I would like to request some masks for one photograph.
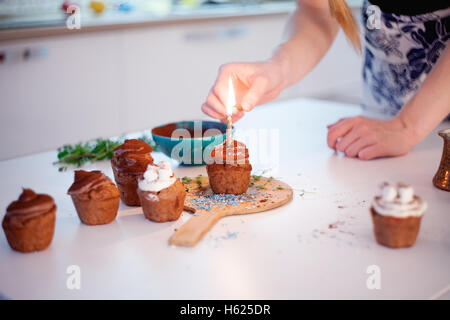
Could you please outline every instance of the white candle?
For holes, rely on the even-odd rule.
[[[226,132],[227,148],[230,147],[232,147],[232,120],[231,116],[228,116],[227,119],[227,128]]]
[[[232,146],[233,142],[232,135],[232,114],[233,108],[236,104],[235,94],[234,89],[233,82],[231,77],[229,77],[228,86],[228,94],[226,103],[227,115],[227,130],[226,134],[227,144],[227,148]]]

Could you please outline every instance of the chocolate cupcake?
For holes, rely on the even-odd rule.
[[[153,165],[149,165],[143,176],[139,181],[138,193],[144,214],[147,219],[157,222],[164,222],[177,220],[183,211],[186,192],[184,185],[175,176],[168,162],[163,161],[157,166]]]
[[[212,150],[210,158],[206,167],[210,185],[213,192],[217,194],[241,194],[247,191],[250,181],[250,175],[252,167],[248,159],[249,157],[248,150],[244,144],[237,141],[233,141],[233,146],[227,148],[226,141],[222,144],[217,146]]]
[[[427,207],[427,203],[414,194],[413,188],[402,184],[398,184],[397,188],[385,182],[381,187],[380,195],[376,196],[371,207],[371,214],[374,225],[374,231],[377,242],[382,245],[393,248],[410,247],[415,243],[419,230],[422,217]]]
[[[2,224],[7,240],[12,249],[22,252],[30,252],[43,250],[48,247],[52,240],[54,234],[56,207],[54,200],[51,196],[44,194],[36,194],[32,189],[24,189],[17,201],[13,201],[7,208]]]
[[[115,180],[120,193],[120,197],[124,203],[130,206],[139,206],[140,204],[139,198],[137,194],[138,180],[146,170],[147,166],[153,164],[153,159],[150,153],[153,151],[152,147],[143,141],[136,139],[125,140],[125,143],[116,148],[111,162]]]
[[[91,225],[99,225],[109,223],[115,219],[119,206],[120,192],[114,183],[100,171],[92,171],[76,170],[74,176],[74,182],[69,189],[68,193],[71,197],[79,217],[84,224]]]

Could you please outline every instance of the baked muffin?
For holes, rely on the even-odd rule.
[[[215,147],[212,151],[206,167],[210,185],[213,192],[217,194],[241,194],[247,191],[250,181],[250,175],[252,167],[248,159],[249,157],[248,150],[244,144],[235,140],[233,142],[233,147],[227,149],[226,141],[222,144]]]
[[[76,170],[74,176],[74,181],[68,191],[68,193],[71,197],[79,217],[84,224],[93,225],[107,224],[115,219],[119,206],[120,192],[114,183],[100,171],[92,171]]]
[[[52,197],[45,194],[36,194],[32,189],[23,189],[22,193],[17,200],[12,202],[7,208],[2,224],[7,240],[12,249],[22,252],[30,252],[43,250],[49,246],[53,238],[55,224],[56,206]]]
[[[146,170],[147,166],[153,164],[153,159],[150,153],[153,151],[152,147],[143,141],[136,139],[131,139],[126,141],[115,149],[111,162],[115,180],[120,193],[120,197],[125,204],[131,206],[139,206],[140,204],[139,198],[137,194],[138,180]]]
[[[399,184],[395,187],[387,183],[383,183],[380,188],[380,194],[376,196],[371,207],[371,214],[374,225],[374,231],[377,242],[382,245],[393,248],[410,247],[415,243],[419,230],[422,217],[427,207],[427,203],[414,194],[413,188],[403,184]]]
[[[186,194],[186,191],[184,186],[179,179],[176,178],[168,162],[163,161],[157,166],[153,165],[149,165],[143,176],[143,178],[139,180],[138,187],[138,193],[144,214],[147,219],[157,222],[164,222],[177,220],[183,211]]]

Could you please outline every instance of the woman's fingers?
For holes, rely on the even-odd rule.
[[[212,91],[208,96],[205,104],[210,107],[211,110],[215,111],[215,113],[219,114],[219,118],[224,118],[227,116],[226,107],[217,97]]]
[[[338,139],[346,135],[353,127],[354,123],[353,118],[351,119],[347,119],[338,124],[337,124],[328,130],[327,141],[329,147],[336,150],[336,146]]]
[[[336,126],[344,121],[348,119],[349,118],[342,118],[336,122],[332,124],[327,125],[327,129],[330,129]]]
[[[328,137],[328,145],[333,148],[334,147],[343,152],[349,157],[354,157],[358,156],[361,160],[367,160],[387,156],[397,156],[405,154],[409,152],[414,144],[411,141],[411,134],[400,125],[392,120],[388,121],[372,119],[360,116],[339,121],[329,126]]]
[[[223,115],[214,110],[212,107],[206,104],[203,104],[201,108],[204,113],[209,116],[213,118],[223,120]]]
[[[226,106],[229,88],[229,78],[232,77],[235,92],[236,102],[241,105],[243,110],[233,110],[233,121],[236,121],[243,117],[245,113],[251,110],[257,105],[270,100],[278,96],[282,89],[282,74],[281,69],[277,64],[271,63],[229,63],[221,67],[215,83],[202,109],[207,114],[215,118],[226,120],[227,113]]]
[[[250,88],[247,92],[242,99],[241,105],[246,112],[251,111],[258,103],[261,99],[266,93],[268,85],[268,80],[264,77],[257,77],[253,82]]]
[[[219,101],[225,106],[228,95],[228,90],[229,78],[233,76],[233,81],[237,81],[234,79],[240,74],[245,73],[246,68],[243,64],[237,63],[230,63],[224,65],[220,67],[218,76],[212,91],[216,96]]]
[[[210,92],[205,103],[211,111],[215,111],[215,113],[218,113],[222,116],[214,118],[226,118],[226,105],[225,105],[228,93],[228,79],[234,72],[238,71],[239,67],[237,64],[228,64],[220,67],[218,76],[215,83]]]
[[[360,151],[363,149],[372,145],[377,141],[370,136],[363,136],[361,137],[360,137],[347,147],[344,152],[345,152],[346,156],[351,157],[357,157]]]
[[[358,139],[359,139],[361,135],[360,134],[356,127],[354,127],[338,141],[335,146],[336,150],[337,150],[341,152],[345,152],[348,146],[349,146],[353,143]]]
[[[227,114],[226,105],[226,101],[228,97],[228,93],[229,77],[236,78],[238,74],[245,74],[249,72],[246,68],[246,64],[235,63],[231,63],[222,66],[219,71],[219,73],[215,83],[208,96],[204,108],[202,105],[202,110],[207,114],[215,118],[221,119],[222,121],[226,121]],[[245,112],[233,110],[233,121],[236,121],[243,117],[244,113]],[[235,88],[235,93],[237,97],[239,92],[238,92]],[[235,83],[236,86],[239,83]]]
[[[216,96],[212,93],[208,96],[207,102],[203,104],[201,108],[204,113],[213,118],[221,120],[222,122],[226,122],[227,118],[227,114],[226,113],[225,108],[218,100]],[[242,118],[245,114],[245,112],[243,111],[234,110],[234,112],[232,116],[232,122],[236,122]]]
[[[238,113],[233,114],[232,119],[233,123],[234,123],[241,119],[245,114],[245,112],[241,111],[236,112]]]
[[[218,119],[221,121],[225,123],[227,120],[227,116],[217,112],[215,109],[206,104],[203,104],[201,108],[204,113],[213,118]],[[236,112],[238,113],[233,114],[232,119],[233,122],[236,122],[242,118],[245,114],[245,112],[241,111]]]
[[[378,143],[377,143],[364,148],[358,152],[358,157],[362,160],[370,160],[379,157],[383,156],[382,151],[383,151],[381,145]]]

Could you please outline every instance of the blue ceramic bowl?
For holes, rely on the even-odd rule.
[[[213,148],[217,145],[223,143],[226,138],[226,124],[214,121],[205,121],[199,120],[197,121],[184,121],[171,123],[159,126],[152,129],[152,133],[153,139],[161,152],[175,160],[179,161],[184,165],[192,166],[193,165],[205,165]]]

